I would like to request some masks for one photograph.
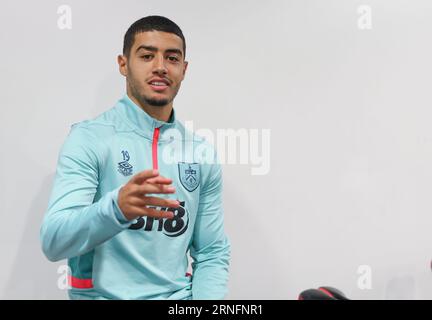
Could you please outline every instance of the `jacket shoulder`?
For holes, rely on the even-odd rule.
[[[89,119],[78,122],[71,125],[71,131],[86,131],[90,134],[97,138],[102,138],[105,140],[119,132],[126,131],[132,131],[133,129],[120,119],[119,115],[115,107],[114,107],[91,119]]]

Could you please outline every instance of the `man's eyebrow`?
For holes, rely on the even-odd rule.
[[[136,53],[137,52],[142,49],[144,49],[153,52],[157,52],[158,50],[158,48],[153,46],[141,45],[136,49]],[[164,51],[166,52],[177,53],[182,56],[182,51],[180,49],[174,48],[169,48]]]

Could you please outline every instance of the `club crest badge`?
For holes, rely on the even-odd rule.
[[[182,162],[178,163],[179,174],[179,178],[182,185],[190,192],[194,191],[199,185],[200,179],[200,165],[197,163],[187,163]]]

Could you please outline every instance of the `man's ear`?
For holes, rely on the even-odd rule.
[[[119,71],[122,75],[126,77],[127,75],[127,57],[123,55],[118,55],[117,60],[119,67]]]
[[[185,75],[188,65],[188,61],[184,61],[183,77],[182,81],[184,79]]]

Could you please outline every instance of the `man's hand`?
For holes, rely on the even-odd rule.
[[[170,194],[175,193],[175,189],[172,185],[172,180],[159,175],[158,170],[146,170],[137,174],[130,179],[128,183],[119,190],[118,199],[118,205],[124,215],[129,221],[137,218],[141,216],[146,216],[158,218],[171,218],[174,216],[172,212],[157,210],[152,208],[148,208],[148,206],[161,207],[169,207],[176,208],[180,205],[178,201],[149,196],[146,194]]]

